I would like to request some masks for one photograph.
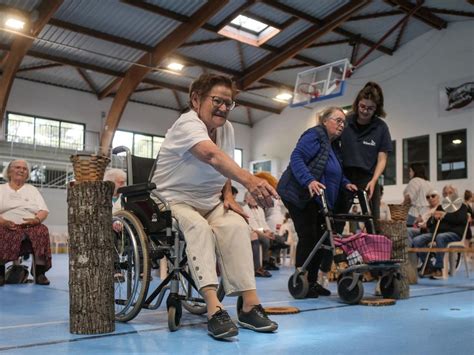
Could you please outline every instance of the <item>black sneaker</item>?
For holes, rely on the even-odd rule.
[[[221,339],[231,337],[238,335],[238,328],[231,319],[228,313],[224,309],[220,309],[215,313],[214,313],[208,321],[208,333],[213,337],[217,339]]]
[[[327,289],[322,286],[317,282],[315,282],[311,287],[318,295],[323,296],[330,296],[331,294],[330,290]]]
[[[242,309],[238,310],[238,322],[240,326],[259,332],[272,332],[278,329],[278,324],[275,322],[270,320],[262,306],[260,304],[255,306],[248,312],[244,312]]]

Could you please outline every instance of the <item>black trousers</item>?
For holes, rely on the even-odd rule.
[[[298,237],[295,266],[300,268],[306,260],[314,247],[324,234],[325,228],[325,221],[318,205],[312,201],[302,210],[291,203],[283,200],[284,205],[286,206],[293,221]],[[314,256],[307,268],[308,274],[308,281],[312,283],[317,281],[318,273],[320,269],[324,272],[330,271],[333,258],[331,250],[320,249]],[[323,244],[330,245],[330,241],[328,237]]]
[[[373,176],[363,171],[352,169],[350,169],[345,171],[345,175],[351,182],[357,186],[359,190],[364,190]],[[334,210],[335,213],[340,213],[345,214],[349,212],[353,203],[354,193],[343,188]],[[381,186],[377,183],[374,188],[374,192],[371,198],[368,202],[375,222],[380,218]],[[341,234],[344,227],[344,222],[338,222],[336,225],[336,231]]]

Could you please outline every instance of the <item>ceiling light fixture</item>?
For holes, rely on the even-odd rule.
[[[462,140],[460,139],[453,139],[452,142],[453,144],[458,145],[462,143]]]
[[[276,96],[275,99],[284,101],[288,101],[293,97],[292,94],[285,92],[283,93],[281,93]]]
[[[15,30],[23,30],[25,26],[25,21],[22,20],[14,17],[9,17],[5,22],[5,26]]]
[[[175,62],[171,62],[171,63],[167,65],[167,68],[171,70],[177,71],[181,71],[184,67],[184,65],[180,63]]]

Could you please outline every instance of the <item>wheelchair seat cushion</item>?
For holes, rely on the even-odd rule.
[[[148,183],[142,183],[129,186],[125,186],[118,189],[118,193],[120,193],[125,196],[136,195],[141,194],[152,191],[156,188],[155,184],[151,182],[146,182]]]

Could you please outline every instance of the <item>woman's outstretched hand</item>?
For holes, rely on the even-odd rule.
[[[253,176],[252,176],[249,183],[246,186],[248,190],[252,195],[255,199],[258,205],[263,208],[273,207],[274,203],[273,202],[273,198],[280,199],[276,191],[266,180]]]

